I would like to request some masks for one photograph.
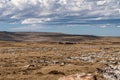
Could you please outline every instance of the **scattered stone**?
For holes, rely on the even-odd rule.
[[[120,71],[119,67],[120,65],[115,66],[113,65],[108,65],[110,66],[103,69],[98,68],[98,72],[101,72],[102,73],[104,78],[106,78],[106,80],[120,80]]]
[[[61,63],[60,66],[64,66],[65,64],[66,63]]]
[[[23,67],[26,68],[28,70],[33,70],[37,68],[38,68],[38,66],[33,64],[30,64]]]
[[[57,80],[97,80],[96,76],[91,74],[87,74],[83,73],[84,74],[75,74],[63,77],[61,77]]]

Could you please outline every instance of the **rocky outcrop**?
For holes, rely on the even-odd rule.
[[[67,76],[61,77],[57,80],[97,80],[96,76],[95,75],[82,73],[83,74],[75,74]]]
[[[120,80],[120,65],[109,65],[109,67],[102,69],[98,69],[98,71],[102,73],[104,78],[106,78],[106,80]]]

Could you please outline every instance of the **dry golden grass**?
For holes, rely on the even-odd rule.
[[[4,41],[0,41],[0,80],[58,80],[59,77],[66,75],[74,74],[79,73],[89,73],[97,75],[98,80],[105,80],[102,75],[102,74],[97,72],[97,68],[102,68],[108,66],[108,62],[110,62],[111,61],[111,57],[119,57],[119,55],[118,54],[114,54],[120,52],[120,41],[119,37],[118,39],[111,38],[111,39],[112,40],[104,38],[106,39],[100,40],[85,41],[78,44],[61,44],[57,43],[31,42],[14,42]],[[113,59],[112,61],[114,62],[120,62],[119,58],[118,60]]]

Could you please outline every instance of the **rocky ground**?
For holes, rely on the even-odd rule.
[[[78,74],[85,73],[89,74],[96,75],[97,80],[120,80],[120,40],[114,41],[116,40],[109,42],[111,41],[93,41],[77,43],[72,43],[74,44],[68,43],[66,44],[65,42],[55,43],[51,43],[31,42],[16,42],[0,41],[0,80],[57,80],[61,77],[74,74]]]

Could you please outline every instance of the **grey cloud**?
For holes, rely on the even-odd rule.
[[[0,22],[4,22],[15,23],[13,22],[24,24],[52,24],[56,25],[65,24],[85,24],[107,24],[112,22],[114,24],[118,24],[120,19],[120,1],[118,0],[1,0],[0,3]]]

